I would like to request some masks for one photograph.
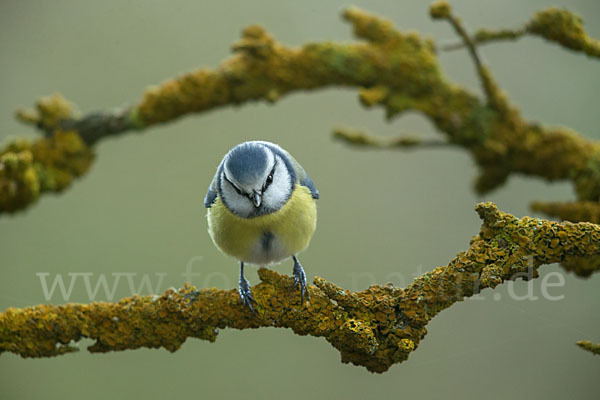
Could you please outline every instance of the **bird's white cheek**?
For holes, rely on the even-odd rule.
[[[277,168],[274,174],[272,183],[263,194],[263,204],[272,209],[278,209],[285,204],[289,197],[292,189],[290,181],[290,176],[286,168],[282,166],[281,168]]]
[[[223,200],[230,210],[231,210],[236,214],[243,217],[247,217],[254,211],[254,207],[249,200],[249,199],[238,194],[229,184],[225,183],[222,187],[222,191]]]

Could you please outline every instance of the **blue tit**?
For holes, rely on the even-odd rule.
[[[210,185],[203,204],[207,207],[208,231],[214,243],[223,253],[235,257],[240,263],[239,294],[243,302],[253,310],[252,303],[255,303],[248,280],[244,276],[244,264],[269,265],[292,257],[294,262],[293,271],[295,287],[300,287],[302,305],[307,294],[306,275],[297,257],[298,253],[307,247],[316,228],[316,201],[319,197],[319,193],[312,181],[299,163],[286,151],[277,145],[266,141],[251,141],[239,144],[229,151],[222,160]]]

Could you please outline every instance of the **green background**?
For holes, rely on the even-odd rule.
[[[533,200],[572,200],[571,185],[513,176],[504,187],[478,198],[470,187],[477,170],[467,153],[458,148],[379,152],[353,149],[331,140],[330,133],[335,125],[363,128],[379,134],[415,133],[429,138],[440,137],[431,124],[417,113],[408,113],[387,124],[380,109],[364,110],[358,103],[356,89],[331,89],[289,95],[274,105],[255,103],[221,109],[144,131],[102,141],[96,148],[98,157],[89,174],[60,195],[47,195],[27,211],[0,218],[0,309],[46,303],[37,273],[62,274],[68,282],[68,272],[104,274],[131,272],[166,275],[160,290],[183,285],[186,265],[193,259],[194,285],[233,288],[237,283],[237,263],[219,253],[208,238],[202,198],[218,163],[230,147],[244,140],[261,139],[278,142],[302,163],[320,189],[318,229],[308,250],[300,256],[310,279],[316,274],[353,291],[389,281],[403,287],[415,275],[447,263],[478,231],[480,223],[472,206],[485,199],[518,216],[531,215],[527,204]],[[541,296],[541,278],[530,284],[537,301],[520,301],[510,298],[507,284],[482,293],[482,299],[465,301],[440,314],[428,325],[429,334],[408,361],[379,376],[340,362],[339,353],[322,339],[298,336],[284,329],[223,330],[214,344],[190,339],[173,355],[162,349],[90,355],[87,351],[51,359],[22,359],[9,353],[0,356],[0,399],[203,398],[207,396],[246,398],[411,398],[595,398],[600,391],[600,359],[574,346],[579,338],[600,341],[599,276],[584,280],[565,274],[565,287],[549,288],[550,295],[565,295],[562,301],[548,301]],[[29,106],[39,96],[59,91],[85,111],[107,109],[137,102],[144,87],[200,66],[218,66],[245,25],[260,23],[285,44],[298,45],[310,41],[353,41],[349,26],[339,19],[340,10],[351,4],[341,1],[33,1],[2,0],[0,7],[0,137],[38,135],[12,118],[16,106]],[[547,124],[565,125],[598,140],[599,61],[531,37],[516,42],[485,46],[481,51],[498,82],[527,118]],[[466,0],[451,2],[470,27],[513,27],[523,22],[536,10],[556,3],[583,15],[589,34],[600,38],[599,1],[490,1]],[[457,40],[447,23],[430,21],[427,1],[354,1],[355,5],[389,18],[402,29],[414,29],[444,42]],[[465,51],[440,54],[440,62],[449,79],[480,92],[473,66]],[[82,280],[75,283],[70,301],[89,302]],[[115,299],[131,294],[124,281],[117,288]],[[526,294],[528,284],[518,281],[513,290],[520,295]],[[277,270],[290,275],[292,262],[284,262]],[[555,265],[542,268],[541,275],[562,270]],[[252,283],[258,282],[253,268],[246,273]],[[49,302],[65,302],[57,291]]]

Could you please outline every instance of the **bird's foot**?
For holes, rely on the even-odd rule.
[[[294,263],[293,271],[294,279],[294,288],[300,287],[301,297],[301,304],[304,304],[304,298],[310,299],[308,293],[306,275],[304,269],[298,260],[295,256],[293,257]]]
[[[252,303],[256,303],[256,301],[253,297],[251,290],[250,283],[245,277],[241,276],[239,282],[239,286],[238,291],[243,304],[248,306],[254,313],[255,311]]]

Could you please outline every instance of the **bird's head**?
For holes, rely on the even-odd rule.
[[[224,203],[230,211],[239,216],[249,218],[274,212],[280,209],[287,201],[292,193],[296,176],[291,162],[286,152],[272,143],[254,141],[240,144],[235,147],[225,156],[220,173],[219,184],[219,192]]]

